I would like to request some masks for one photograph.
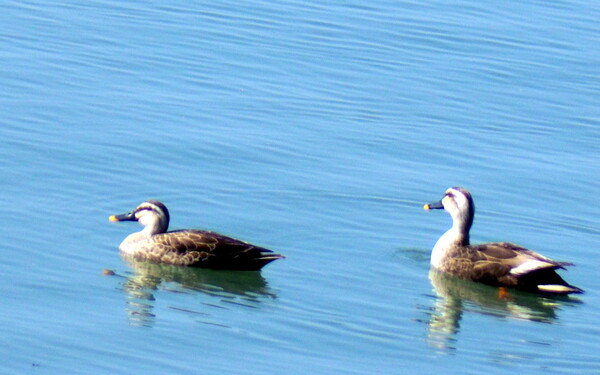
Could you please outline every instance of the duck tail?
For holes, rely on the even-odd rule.
[[[545,284],[541,285],[537,285],[538,290],[543,293],[560,294],[562,295],[574,293],[575,294],[579,294],[584,292],[583,290],[577,287],[571,285],[549,284]]]
[[[564,295],[574,293],[583,293],[583,290],[568,283],[556,272],[556,267],[550,267],[546,268],[542,268],[524,275],[519,278],[519,283],[524,286],[525,286],[531,290],[549,294]]]
[[[287,258],[283,255],[273,253],[269,253],[263,252],[259,258],[257,258],[258,260],[265,261],[265,264],[275,260],[280,259]]]

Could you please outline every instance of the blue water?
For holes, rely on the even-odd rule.
[[[580,1],[544,2],[362,2],[322,4],[318,2],[139,2],[126,4],[110,0],[87,2],[11,1],[0,4],[0,111],[0,203],[3,209],[0,303],[0,374],[53,374],[176,373],[323,374],[426,373],[503,374],[510,371],[532,374],[600,373],[600,311],[598,278],[600,226],[597,198],[600,191],[600,48],[600,4]],[[475,241],[511,240],[553,258],[577,264],[562,275],[587,293],[570,299],[551,299],[519,293],[500,300],[495,289],[437,277],[429,272],[429,250],[451,223],[445,212],[423,212],[422,204],[439,199],[448,186],[461,185],[471,190],[478,210],[471,237]],[[218,272],[128,263],[118,255],[117,245],[138,226],[130,223],[108,223],[108,215],[127,211],[148,198],[163,200],[171,212],[171,228],[206,228],[250,241],[286,255],[259,273]]]

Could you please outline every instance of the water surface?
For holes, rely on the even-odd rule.
[[[597,268],[600,221],[597,212],[600,141],[598,4],[585,2],[524,2],[517,4],[469,2],[398,3],[222,2],[218,4],[178,2],[122,4],[109,0],[86,2],[9,1],[0,6],[1,84],[0,202],[3,206],[0,325],[4,329],[0,373],[23,373],[218,373],[285,374],[462,373],[598,373],[600,341]],[[445,212],[423,212],[422,204],[439,199],[446,188],[457,184],[471,190],[478,210],[471,237],[475,242],[509,240],[576,265],[562,276],[588,293],[574,298],[552,299],[518,292],[499,299],[496,289],[439,277],[429,272],[430,248],[451,223]],[[259,273],[218,272],[129,263],[119,257],[117,245],[138,226],[131,223],[108,223],[107,216],[128,210],[147,199],[160,199],[170,208],[173,228],[213,229],[286,254]]]

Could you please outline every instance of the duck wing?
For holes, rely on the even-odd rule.
[[[475,263],[479,262],[488,263],[498,263],[508,268],[508,272],[512,275],[516,277],[532,272],[544,269],[552,269],[563,268],[570,263],[557,262],[538,253],[515,244],[504,242],[488,243],[467,247],[474,252]]]
[[[139,253],[138,259],[169,264],[187,266],[216,269],[241,270],[258,270],[273,260],[283,258],[283,256],[274,253],[270,250],[239,240],[210,231],[194,230],[179,230],[153,235],[147,251]]]
[[[563,268],[569,264],[552,260],[536,252],[511,243],[502,242],[498,243],[489,243],[458,248],[453,252],[451,261],[447,263],[450,272],[460,277],[492,285],[514,287],[520,289],[540,292],[561,294],[574,293],[581,293],[582,290],[567,283],[556,273],[556,269]]]

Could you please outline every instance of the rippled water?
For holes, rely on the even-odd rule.
[[[178,2],[121,4],[110,0],[90,2],[5,2],[0,8],[1,93],[0,202],[3,206],[0,325],[3,329],[1,373],[284,373],[288,374],[459,373],[599,373],[600,338],[597,270],[600,220],[597,215],[600,167],[600,92],[599,5],[586,2],[399,3],[223,2],[216,4]],[[446,187],[464,185],[472,191],[478,210],[471,237],[475,241],[509,240],[577,265],[562,275],[587,293],[573,298],[554,299],[516,292],[500,299],[496,289],[451,279],[429,272],[430,248],[451,223],[445,212],[423,212],[422,205],[440,198]],[[210,228],[286,254],[259,273],[195,270],[128,262],[118,256],[117,246],[137,225],[107,222],[108,215],[125,212],[149,197],[163,201],[171,210],[172,228]]]

